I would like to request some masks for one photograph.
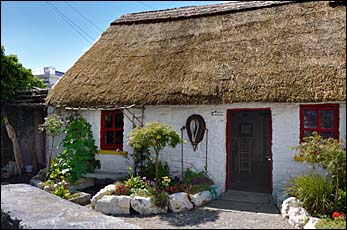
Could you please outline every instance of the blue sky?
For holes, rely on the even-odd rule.
[[[59,71],[67,71],[78,59],[82,54],[88,50],[91,44],[84,39],[91,40],[88,36],[92,38],[93,42],[97,40],[103,31],[107,29],[112,21],[126,13],[128,13],[173,8],[184,6],[218,3],[220,1],[66,1],[51,1],[52,5],[45,1],[1,1],[1,44],[5,46],[5,54],[16,54],[24,67],[34,69],[46,66],[50,66],[54,67]],[[54,6],[61,11],[63,15],[68,18],[75,24],[88,34],[83,37],[77,32],[54,10]],[[84,17],[87,17],[92,23],[88,22]]]

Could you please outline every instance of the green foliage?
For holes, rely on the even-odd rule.
[[[314,215],[327,214],[332,211],[333,200],[334,186],[330,178],[320,175],[316,173],[309,173],[311,174],[297,176],[290,180],[286,186],[285,191],[287,195],[294,196],[300,200],[303,204],[304,208]]]
[[[28,90],[35,86],[41,88],[46,87],[44,83],[40,80],[32,75],[31,70],[24,67],[20,64],[16,55],[5,55],[5,50],[4,46],[1,46],[1,100],[5,100],[12,99],[16,96],[16,91],[21,90]]]
[[[63,186],[58,186],[53,193],[53,194],[58,196],[64,199],[69,199],[71,196],[72,195],[68,189]]]
[[[45,122],[41,125],[39,125],[39,129],[41,132],[46,131],[47,134],[53,137],[55,137],[61,133],[62,131],[63,122],[59,116],[55,114],[52,115],[44,118]]]
[[[149,160],[143,169],[142,174],[147,178],[152,179],[156,178],[156,166],[155,162],[150,161]],[[159,178],[166,177],[164,176],[169,176],[170,171],[168,163],[166,162],[163,164],[160,160],[159,162]]]
[[[51,136],[51,148],[48,157],[48,168],[50,168],[51,162],[51,157],[53,152],[54,144],[54,138],[59,135],[62,131],[63,122],[59,116],[54,114],[54,115],[44,118],[45,122],[41,125],[39,125],[39,131],[44,132],[42,131],[46,131],[47,134]]]
[[[63,176],[72,183],[74,183],[85,173],[94,172],[95,167],[100,167],[100,162],[95,159],[97,148],[95,145],[95,141],[92,134],[91,126],[82,116],[78,115],[73,115],[68,121],[64,131],[66,135],[62,142],[65,149],[61,154],[56,157],[54,162],[50,170],[50,178],[54,178],[59,176]]]
[[[145,127],[137,127],[133,129],[130,133],[128,137],[128,144],[136,149],[146,149],[153,148],[156,155],[156,180],[157,188],[159,185],[159,155],[160,151],[168,145],[172,147],[176,147],[176,145],[182,141],[179,135],[176,131],[172,130],[172,127],[166,124],[161,123],[157,122],[148,123]]]
[[[328,139],[320,137],[317,132],[314,132],[312,136],[308,136],[304,138],[304,142],[298,146],[293,148],[299,152],[294,156],[294,160],[308,162],[314,164],[318,164],[326,170],[335,180],[335,193],[334,206],[336,209],[339,193],[339,186],[346,187],[346,142],[341,140],[340,142],[331,138]]]
[[[134,175],[130,175],[130,176],[124,183],[126,188],[129,189],[131,194],[135,192],[136,190],[141,189],[145,189],[149,187],[149,185],[145,182],[143,181],[139,175],[135,176]]]
[[[346,219],[344,218],[338,218],[332,219],[328,218],[324,218],[317,222],[315,226],[318,229],[346,229]]]
[[[49,179],[51,180],[58,181],[66,179],[64,178],[69,178],[72,169],[68,162],[69,162],[69,160],[66,156],[66,151],[64,150],[60,155],[54,158],[49,169]]]
[[[154,204],[158,207],[163,208],[167,207],[169,199],[169,194],[167,192],[160,190],[152,190],[152,195],[151,199]]]
[[[195,179],[199,178],[203,178],[207,177],[207,173],[204,171],[199,171],[197,172],[193,171],[189,168],[188,168],[184,170],[184,175],[183,173],[184,177],[183,182],[185,184],[189,184]]]
[[[339,194],[337,207],[337,211],[341,212],[346,214],[346,188],[341,188],[343,189],[339,189]]]
[[[190,193],[193,194],[194,194],[205,191],[210,191],[210,185],[208,184],[192,184],[192,185]]]

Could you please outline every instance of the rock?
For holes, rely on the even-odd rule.
[[[26,184],[9,184],[7,185],[1,185],[1,229],[127,229],[136,228],[140,229],[140,226],[128,223],[120,218],[106,215],[68,201],[57,196],[46,192],[33,186]],[[4,225],[7,226],[11,224],[9,228],[3,228]]]
[[[130,196],[125,196],[121,195],[121,196],[110,195],[106,195],[97,201],[95,208],[95,211],[98,211],[104,214],[109,214],[113,215],[122,214],[130,214],[130,200],[131,200]]]
[[[303,229],[316,229],[315,224],[316,226],[316,224],[320,219],[321,218],[311,217],[310,218],[306,224],[304,225]]]
[[[173,212],[178,212],[186,210],[189,210],[193,208],[193,204],[189,201],[188,196],[188,194],[184,192],[179,192],[181,193],[175,193],[170,195],[169,198],[169,210]]]
[[[81,190],[86,188],[91,187],[95,185],[95,178],[86,177],[82,177],[76,181],[75,186],[77,190]]]
[[[95,208],[96,202],[104,196],[107,195],[111,195],[115,192],[116,188],[115,184],[112,184],[108,185],[102,189],[96,194],[92,197],[91,202],[91,207],[94,208]]]
[[[191,196],[191,202],[193,203],[195,207],[198,207],[210,201],[211,201],[212,197],[211,198],[211,193],[208,191],[202,191],[204,192],[200,192]]]
[[[136,196],[132,198],[131,199],[130,204],[131,202],[131,207],[137,212],[141,214],[153,214],[166,213],[168,209],[168,207],[162,208],[155,206],[149,197],[144,197]]]
[[[46,185],[47,186],[44,186],[43,190],[47,192],[50,192],[51,190],[50,186]]]
[[[294,208],[303,207],[301,202],[295,197],[292,197],[285,199],[282,204],[281,211],[281,213],[283,218],[288,218],[289,216],[288,211],[289,213],[290,208]]]
[[[90,203],[90,201],[91,195],[87,193],[83,192],[79,192],[78,191],[79,195],[78,197],[75,197],[68,200],[70,201],[77,204],[84,206]]]
[[[309,219],[309,215],[307,211],[304,208],[300,207],[292,207],[294,208],[290,208],[288,213],[289,217],[288,222],[293,226],[298,228],[302,228],[306,223]]]
[[[32,178],[31,180],[30,178],[30,185],[34,186],[38,188],[42,187],[41,186],[42,181],[41,180]]]

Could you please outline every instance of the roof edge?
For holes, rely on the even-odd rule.
[[[188,6],[176,8],[160,10],[139,12],[135,13],[124,14],[119,18],[113,21],[109,26],[116,25],[148,23],[159,22],[184,19],[200,17],[207,16],[217,15],[234,12],[239,12],[259,9],[279,6],[294,3],[298,3],[309,2],[311,1],[262,1],[264,2],[256,1],[249,2],[242,2],[222,3],[205,5],[193,6]]]

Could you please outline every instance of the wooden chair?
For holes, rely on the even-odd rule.
[[[242,174],[240,173],[246,171],[250,177],[252,172],[251,173],[252,164],[251,166],[253,155],[253,148],[254,138],[252,137],[238,137],[238,171],[240,176]]]

